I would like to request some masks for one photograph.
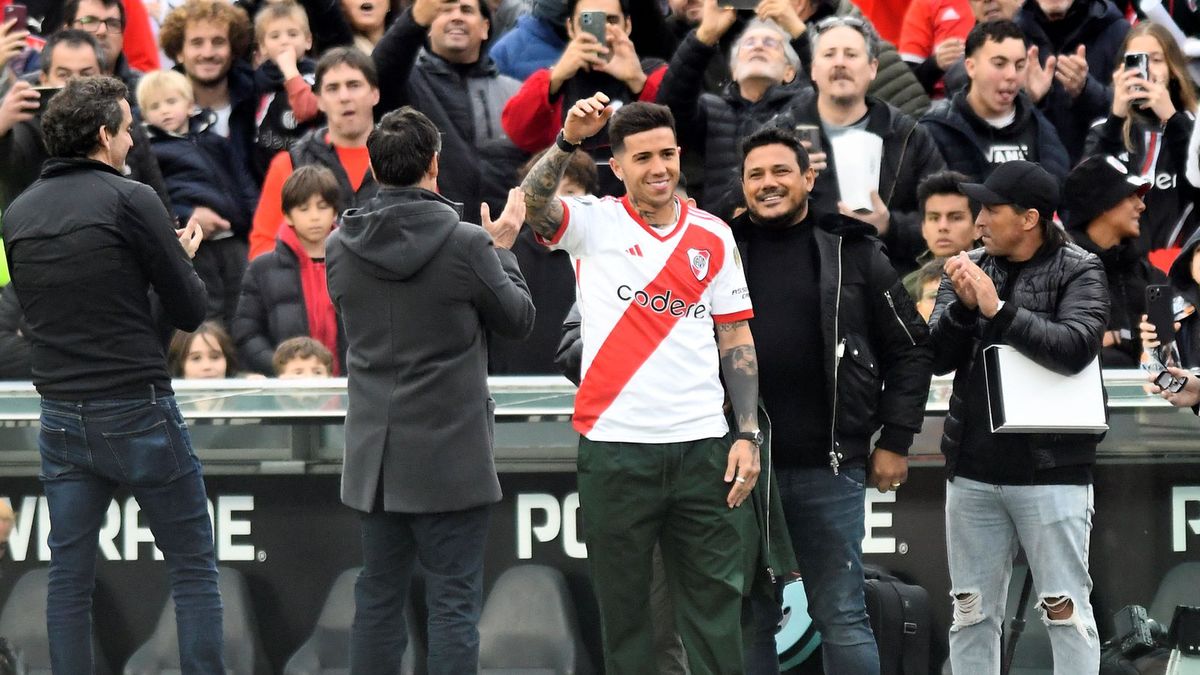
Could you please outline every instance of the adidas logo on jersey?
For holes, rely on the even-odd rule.
[[[641,249],[640,245],[636,245],[626,250],[626,254],[627,253],[632,256],[637,257],[644,257],[643,253]]]
[[[617,290],[618,298],[624,301],[631,301],[636,305],[646,308],[656,313],[679,317],[703,318],[708,312],[707,306],[701,303],[688,303],[673,296],[672,291],[668,289],[665,293],[651,295],[644,290],[634,291],[630,286],[622,284]]]

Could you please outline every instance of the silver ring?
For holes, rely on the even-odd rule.
[[[743,477],[739,476],[735,478],[735,481],[739,483],[745,483],[746,481],[747,480]]]

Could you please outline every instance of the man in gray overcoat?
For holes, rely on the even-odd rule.
[[[533,329],[534,305],[510,248],[524,219],[523,195],[515,189],[503,214],[493,223],[484,204],[481,227],[462,221],[461,207],[437,194],[440,134],[424,114],[405,106],[384,116],[367,141],[373,172],[382,189],[364,207],[347,211],[327,243],[327,276],[330,295],[345,323],[349,398],[341,501],[361,512],[364,565],[355,587],[356,609],[351,638],[351,673],[396,673],[406,646],[404,609],[414,562],[419,560],[425,576],[429,613],[428,673],[457,675],[478,671],[478,623],[482,601],[482,565],[490,506],[502,499],[493,459],[493,403],[487,387],[487,331],[520,340]]]

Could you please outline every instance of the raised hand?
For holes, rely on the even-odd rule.
[[[481,222],[484,229],[492,236],[495,246],[500,248],[511,249],[525,220],[526,214],[525,193],[520,187],[510,189],[504,210],[499,218],[493,222],[490,216],[490,208],[486,202],[481,203]]]
[[[581,70],[589,70],[605,63],[606,55],[610,52],[591,34],[579,30],[567,45],[559,59],[550,69],[550,95],[556,94],[564,83]]]
[[[568,142],[576,145],[599,132],[605,125],[615,111],[612,107],[607,105],[610,99],[607,95],[601,92],[597,92],[593,96],[578,100],[569,110],[564,121],[563,130],[564,137]]]
[[[1058,57],[1054,55],[1049,56],[1043,66],[1039,61],[1039,51],[1037,46],[1032,46],[1027,50],[1026,67],[1026,80],[1025,87],[1028,94],[1035,103],[1039,102],[1049,92],[1054,80]]]

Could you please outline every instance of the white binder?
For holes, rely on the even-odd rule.
[[[1043,433],[1066,434],[1100,433],[1108,430],[1100,365],[1098,356],[1078,374],[1064,375],[1043,367],[1008,345],[991,345],[984,350],[984,362],[987,385],[991,429],[995,433]]]

